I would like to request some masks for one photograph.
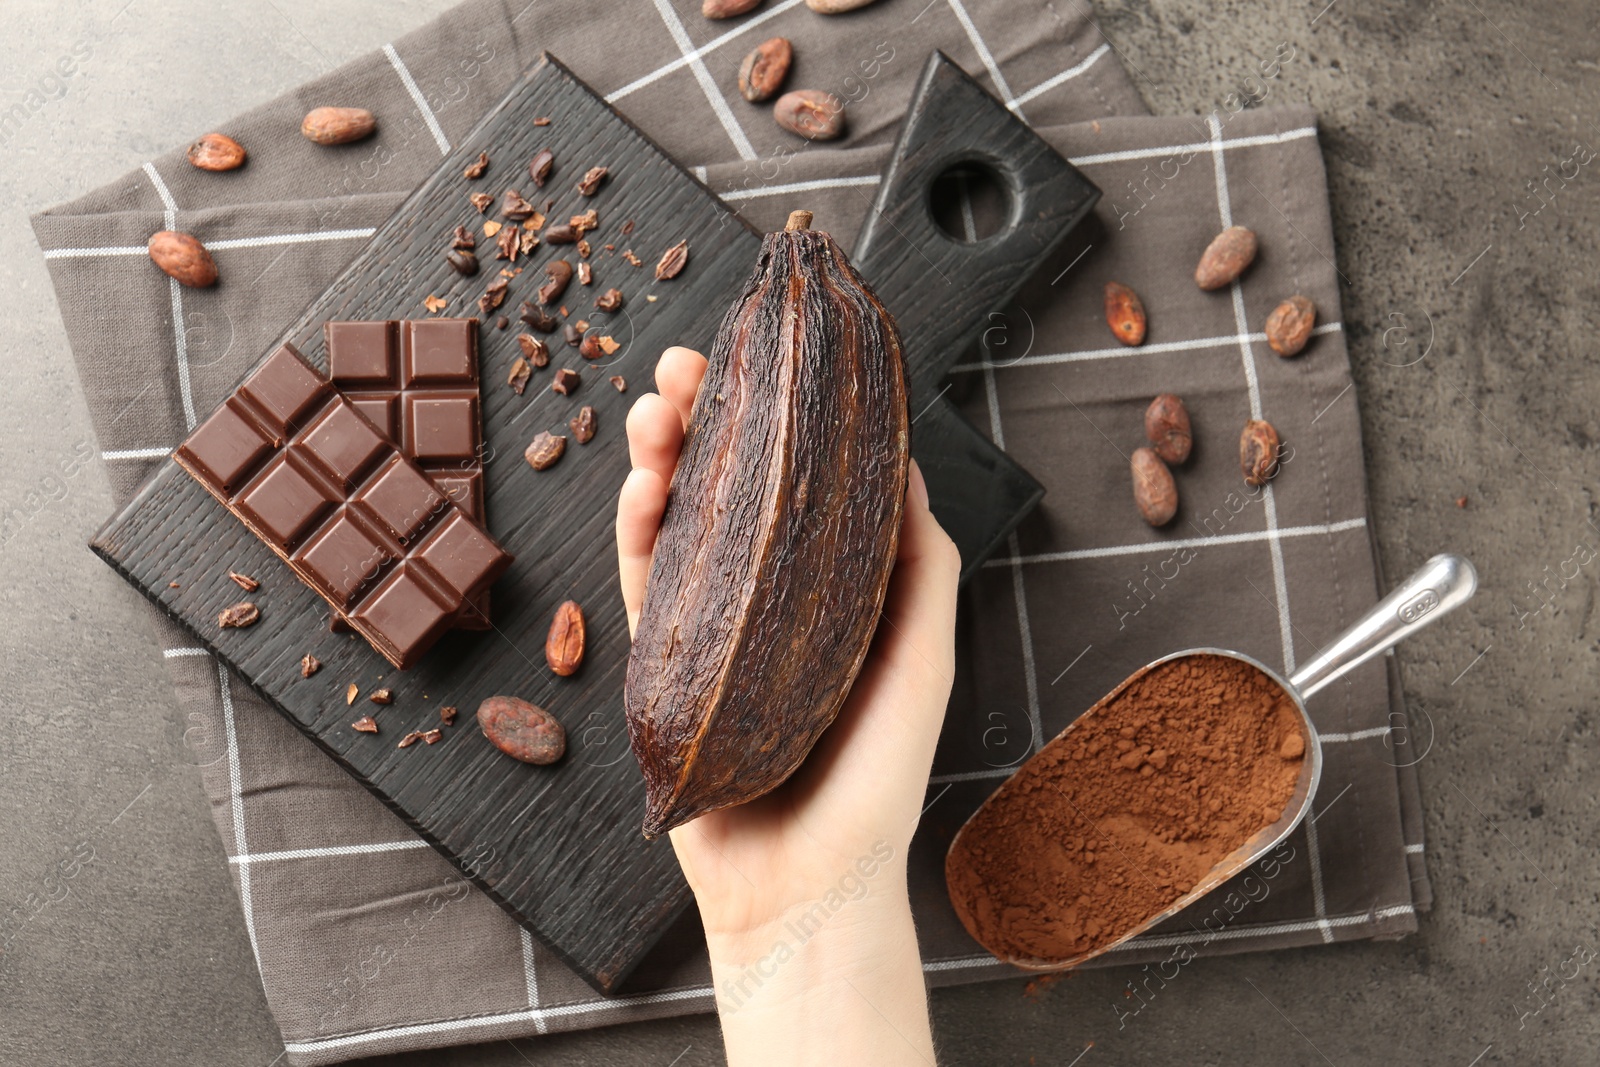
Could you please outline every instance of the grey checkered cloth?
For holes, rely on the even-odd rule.
[[[930,983],[962,983],[1014,973],[986,958],[955,921],[942,889],[943,838],[1018,762],[1136,667],[1183,646],[1228,646],[1290,670],[1375,601],[1378,587],[1316,121],[1303,107],[1235,110],[1228,101],[1209,117],[1150,118],[1112,48],[1077,4],[892,0],[831,20],[784,0],[734,22],[706,22],[692,0],[633,5],[625,19],[605,5],[565,0],[522,6],[471,0],[425,28],[225,125],[252,153],[247,168],[225,176],[194,171],[176,149],[101,189],[35,218],[115,491],[125,500],[424,176],[542,50],[552,51],[760,228],[774,228],[801,202],[847,245],[862,222],[917,75],[932,47],[944,49],[1079,165],[1106,192],[1094,218],[1028,286],[952,376],[951,395],[1049,490],[1043,504],[963,594],[959,676],[928,796],[931,813],[911,857],[913,895]],[[296,1064],[711,1010],[709,972],[692,915],[676,926],[638,971],[634,996],[598,997],[379,803],[169,623],[155,618],[237,885],[267,997]],[[1328,752],[1318,819],[1298,833],[1248,893],[1222,891],[1179,921],[1112,954],[1107,964],[1167,959],[1177,950],[1218,953],[1407,934],[1429,902],[1416,781],[1390,731],[1404,722],[1392,657],[1364,667],[1310,702]],[[733,90],[741,54],[771,34],[797,43],[792,85],[828,88],[851,101],[849,137],[833,146],[801,146]],[[1185,396],[1195,419],[1195,455],[1176,473],[1183,505],[1172,528],[1151,531],[1133,510],[1125,454],[1140,442],[1143,405],[1162,390]],[[145,261],[145,239],[162,227],[198,233],[216,254],[225,282],[211,291],[181,290]],[[1261,259],[1232,291],[1200,293],[1189,274],[1208,238],[1233,221],[1260,234]],[[297,122],[310,106],[369,105],[381,118],[380,136],[360,148],[327,153],[300,138]],[[1242,422],[1265,415],[1294,450],[1269,492],[1246,495],[1234,457]],[[1279,360],[1259,333],[1269,309],[1293,292],[1311,296],[1321,313],[1315,339],[1298,360]],[[1136,287],[1152,313],[1148,342],[1134,350],[1117,345],[1102,321],[1100,287],[1112,278]],[[999,209],[975,174],[941,208],[956,226],[979,232]],[[1271,64],[1307,61],[1278,52],[1253,81],[1272,88]]]

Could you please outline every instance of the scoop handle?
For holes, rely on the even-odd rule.
[[[1457,554],[1440,554],[1433,557],[1356,622],[1292,675],[1290,683],[1306,699],[1338,678],[1466,602],[1477,589],[1477,573],[1470,562]]]

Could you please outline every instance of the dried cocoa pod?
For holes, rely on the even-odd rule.
[[[1246,483],[1253,487],[1260,487],[1275,476],[1278,470],[1279,438],[1275,429],[1271,424],[1261,420],[1250,420],[1243,428],[1240,443],[1240,466]]]
[[[236,169],[245,163],[247,155],[245,149],[235,140],[221,133],[212,132],[202,136],[187,149],[187,159],[196,168],[209,171],[220,172]]]
[[[1153,527],[1160,527],[1171,521],[1176,512],[1178,499],[1174,480],[1169,469],[1152,448],[1140,447],[1131,454],[1131,468],[1135,502],[1143,518]]]
[[[338,107],[320,107],[308,112],[303,119],[301,131],[304,136],[316,143],[324,145],[340,145],[360,140],[372,134],[377,126],[374,114],[366,109]]]
[[[1300,353],[1309,341],[1316,317],[1315,306],[1308,297],[1296,295],[1288,298],[1275,308],[1266,321],[1264,331],[1270,347],[1280,356],[1291,357]]]
[[[759,102],[768,99],[776,93],[787,76],[793,57],[793,49],[790,41],[782,37],[774,37],[760,44],[747,55],[742,62],[738,75],[738,86],[741,94],[748,102]]]
[[[1173,394],[1161,394],[1152,400],[1144,415],[1145,433],[1155,452],[1162,460],[1170,464],[1181,464],[1187,460],[1192,446],[1192,433],[1190,417],[1182,400]]]
[[[1252,230],[1239,226],[1230,226],[1215,237],[1204,251],[1195,271],[1196,284],[1203,290],[1215,290],[1228,285],[1239,277],[1255,258],[1257,251],[1257,238]]]
[[[576,673],[583,660],[586,644],[586,629],[584,616],[580,607],[574,600],[561,603],[557,608],[548,633],[545,648],[547,662],[552,672],[559,676],[566,677]]]
[[[785,231],[766,235],[755,271],[721,325],[690,419],[657,544],[628,669],[625,696],[630,738],[648,787],[644,835],[653,837],[706,812],[746,802],[777,787],[797,769],[847,697],[876,629],[895,555],[909,467],[909,424],[903,355],[895,322],[828,234],[810,229],[810,214],[796,211]]]
[[[477,719],[481,730],[496,748],[518,760],[537,765],[547,765],[559,761],[566,751],[566,734],[560,723],[549,712],[521,698],[500,695],[485,699],[477,711]]]
[[[1105,317],[1110,328],[1119,341],[1128,346],[1139,346],[1145,338],[1147,325],[1146,313],[1142,301],[1133,289],[1115,281],[1106,283],[1103,296]]]

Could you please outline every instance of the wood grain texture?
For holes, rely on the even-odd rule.
[[[487,515],[491,531],[518,560],[494,590],[495,630],[447,634],[415,670],[395,672],[358,637],[329,633],[325,604],[172,462],[166,463],[94,540],[93,549],[309,736],[596,989],[614,991],[690,900],[668,842],[643,840],[644,784],[627,744],[621,696],[630,643],[615,575],[614,496],[629,467],[623,429],[627,407],[651,385],[655,359],[670,344],[709,348],[720,321],[756,260],[761,240],[725,206],[557,62],[545,56],[447,158],[285,336],[325,370],[324,320],[420,318],[425,294],[447,297],[449,315],[477,314],[476,300],[501,266],[480,237],[485,269],[474,278],[459,277],[442,258],[455,225],[482,230],[466,193],[517,188],[558,221],[592,207],[599,211],[593,286],[570,285],[564,303],[623,344],[615,356],[589,363],[553,334],[550,360],[519,398],[503,383],[518,350],[516,304],[532,298],[550,259],[577,260],[571,246],[536,248],[500,310],[514,320],[510,330],[481,329]],[[920,231],[930,176],[963,159],[1048,149],[951,63],[936,54],[912,110],[922,114],[929,94],[955,93],[966,119],[937,131],[924,122],[914,139],[919,170],[890,168],[875,217],[888,210],[917,244],[869,224],[856,263],[901,324],[910,375],[937,379],[1036,267],[1039,240],[1053,247],[1082,213],[1042,201],[1032,247],[988,256],[978,286],[930,290],[923,257],[936,239],[942,268],[959,278],[965,254],[1000,245],[966,245]],[[958,536],[968,574],[1040,497],[1038,485],[940,399],[913,425],[913,449],[928,478],[935,511]],[[568,729],[569,753],[553,768],[520,764],[491,748],[471,720],[480,701],[503,692],[547,707]],[[584,606],[589,650],[577,675],[557,679],[541,650],[556,606],[569,598]],[[598,434],[587,446],[572,440],[556,466],[536,474],[521,457],[536,432],[569,433],[566,423],[586,403],[597,411]],[[229,567],[260,577],[262,621],[249,630],[218,630],[215,614],[239,598]],[[445,703],[463,712],[440,744],[395,748],[405,732],[435,725]],[[664,250],[687,237],[689,266],[673,280],[656,281],[651,268]],[[350,682],[395,690],[392,706],[348,708],[343,689]],[[554,150],[557,168],[544,190],[534,189],[525,164],[545,146]],[[550,381],[563,366],[580,371],[583,383],[570,398],[549,392]],[[593,297],[614,285],[626,295],[624,310],[608,317],[593,310]],[[596,197],[581,198],[573,186],[595,164],[611,171]],[[487,176],[469,184],[460,172],[482,150],[492,157]],[[368,710],[380,721],[379,736],[356,733],[349,723]],[[301,679],[298,663],[308,651],[326,664],[312,679]],[[629,379],[629,394],[618,394],[606,379],[616,373]],[[619,257],[629,247],[645,264],[635,269]]]

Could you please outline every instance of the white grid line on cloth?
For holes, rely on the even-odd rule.
[[[1159,948],[1214,941],[1261,937],[1319,929],[1320,923],[1313,921],[1286,921],[1282,922],[1230,926],[1214,932],[1209,931],[1200,938],[1185,934],[1173,934],[1136,937],[1109,950],[1106,955],[1132,952],[1145,948]],[[1373,909],[1369,912],[1333,917],[1327,920],[1329,927],[1343,927],[1415,913],[1414,905],[1402,904]],[[924,972],[947,971],[1001,965],[993,956],[983,955],[932,961],[924,964]]]
[[[432,135],[442,155],[448,155],[452,148],[434,113],[408,68],[392,44],[384,44],[383,51],[398,75],[403,85],[413,100]]]
[[[168,456],[172,450],[168,447],[154,447],[150,448],[115,450],[101,452],[101,458],[106,461],[160,458]]]
[[[1012,568],[1012,581],[1023,661],[1025,689],[1030,730],[1030,751],[1037,752],[1044,742],[1037,679],[1036,663],[1022,567],[1018,564]],[[996,447],[1004,451],[1005,444],[995,376],[992,370],[986,370],[984,382],[992,437]],[[964,174],[959,177],[960,200],[964,235],[969,243],[978,240],[968,182]],[[1013,531],[1007,539],[1013,557],[1020,557],[1020,541]]]
[[[1014,113],[1020,114],[1020,107],[1046,92],[1084,73],[1110,51],[1110,43],[1103,43],[1078,64],[1061,72],[1015,98],[1009,106]]]
[[[403,840],[342,846],[332,846],[285,850],[253,854],[243,853],[228,857],[228,863],[240,866],[303,859],[311,859],[425,849],[429,847],[426,842],[419,840]]]
[[[712,986],[696,986],[657,993],[522,1010],[491,1015],[445,1020],[432,1023],[414,1024],[331,1038],[286,1043],[287,1051],[293,1053],[315,1052],[425,1034],[455,1032],[510,1023],[608,1011],[634,1006],[714,997]]]
[[[654,4],[673,39],[707,98],[715,114],[729,136],[742,159],[749,161],[759,157],[744,133],[723,95],[701,59],[693,54],[695,49],[683,25],[667,0],[654,0]]]
[[[1292,676],[1295,666],[1295,654],[1281,538],[1273,535],[1267,542],[1273,577],[1285,676]],[[1224,142],[1220,117],[1215,110],[1208,115],[1218,206],[1222,229],[1234,225],[1226,170]],[[1332,943],[1332,929],[1328,924],[1318,836],[1313,823],[1307,822],[1307,839],[1315,913],[1325,942]],[[1260,391],[1251,341],[1240,341],[1240,353],[1248,388],[1252,419],[1262,419]],[[1250,333],[1243,299],[1241,282],[1236,278],[1229,285],[1237,332],[1242,338]],[[1269,481],[1264,487],[1263,500],[1266,525],[1269,535],[1277,530],[1277,511],[1273,486]]]
[[[777,16],[801,4],[805,0],[783,0],[785,1],[742,23],[705,44],[622,87],[605,97],[606,103],[613,103],[632,93],[653,83],[663,77],[696,61],[725,44]]]
[[[949,6],[958,20],[1000,93],[1007,108],[1016,111],[1016,100],[1012,92],[992,54],[960,0],[947,0]]]
[[[192,393],[181,287],[176,278],[169,277],[169,290],[175,340],[175,348],[181,400],[188,430],[194,430],[197,420]],[[164,225],[167,230],[176,230],[177,204],[152,162],[147,161],[141,166],[150,179],[164,205]]]
[[[168,659],[201,656],[209,656],[209,652],[206,648],[194,647],[178,647],[163,650],[163,657]]]
[[[830,179],[817,179],[750,189],[738,189],[716,194],[725,201],[739,201],[761,197],[839,188],[877,186],[882,179],[878,174]]]
[[[521,945],[528,1007],[535,1009],[539,1008],[539,995],[534,953],[534,946],[531,934],[526,928],[520,928]],[[536,1029],[541,1034],[548,1032],[545,1018],[541,1015],[535,1018]]]
[[[1407,854],[1423,854],[1424,850],[1424,844],[1413,844],[1411,845],[1406,845],[1403,851]]]
[[[1117,151],[1076,157],[1068,157],[1070,162],[1079,167],[1116,162],[1134,161],[1139,159],[1161,157],[1184,152],[1194,153],[1215,151],[1215,143],[1205,142],[1150,148]],[[1295,130],[1272,134],[1253,135],[1227,140],[1222,143],[1223,150],[1279,144],[1307,137],[1316,137],[1317,127],[1304,127]]]
[[[1102,558],[1218,545],[1274,541],[1287,537],[1327,535],[1363,528],[1367,525],[1367,519],[1363,517],[1326,524],[1318,524],[1182,539],[1035,554],[991,559],[982,564],[984,568]]]
[[[230,813],[234,831],[235,852],[240,855],[248,855],[243,810],[242,775],[230,681],[226,667],[219,661],[217,668],[224,719],[230,798]],[[259,972],[265,977],[254,922],[250,866],[242,863],[238,868],[241,904],[248,936]]]
[[[949,373],[968,373],[988,368],[999,369],[1123,358],[1221,347],[1238,343],[1265,342],[1266,333],[1258,332],[1241,335],[1226,335],[1182,341],[1163,342],[1136,346],[1119,345],[1100,349],[1026,356],[1001,363],[987,360],[956,364]],[[1342,321],[1319,325],[1312,330],[1313,335],[1322,335],[1342,331]]]
[[[376,232],[375,228],[347,229],[226,239],[207,242],[206,248],[212,251],[242,248],[253,248],[346,239],[371,238]],[[148,246],[105,246],[46,250],[43,254],[44,259],[126,256],[148,256]]]

